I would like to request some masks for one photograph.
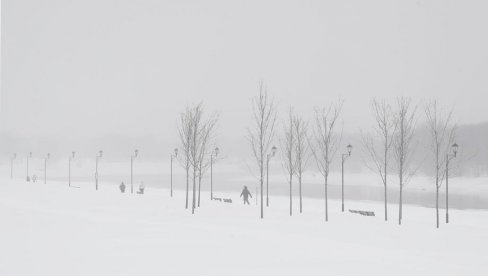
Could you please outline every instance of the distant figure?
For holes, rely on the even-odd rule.
[[[35,175],[32,176],[33,183],[35,183],[37,180],[37,176]]]
[[[26,178],[27,183],[28,182],[30,182],[30,177],[28,175]]]
[[[144,191],[145,187],[143,182],[142,181],[139,187],[139,191],[136,193],[140,194],[144,194]]]
[[[240,196],[241,197],[243,197],[244,203],[244,204],[248,203],[246,204],[250,205],[249,201],[249,197],[253,198],[252,197],[252,196],[247,187],[248,186],[244,186],[244,188]]]
[[[120,186],[119,186],[121,193],[125,193],[126,185],[125,186],[124,182],[121,182]]]

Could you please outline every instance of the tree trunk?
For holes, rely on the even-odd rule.
[[[449,155],[447,155],[446,158],[446,173],[445,177],[446,195],[446,223],[449,223],[449,212],[448,214],[449,206],[449,197],[448,199],[449,191],[448,189],[449,185]]]
[[[439,187],[436,183],[436,227],[439,228],[439,208],[438,204],[439,198]]]
[[[267,155],[266,176],[266,207],[269,207],[269,155]]]
[[[327,187],[328,177],[326,176],[324,177],[325,181],[325,221],[328,221],[328,194]]]
[[[439,180],[439,173],[440,169],[439,162],[439,145],[437,145],[436,152],[435,151],[436,155],[436,191],[436,228],[439,228]]]
[[[401,225],[402,217],[402,186],[400,186],[400,190],[399,205],[399,225]]]
[[[200,162],[198,177],[198,202],[197,206],[200,207],[200,201],[201,189],[202,173],[202,165]]]
[[[292,174],[290,174],[289,184],[290,200],[290,216],[292,216]]]
[[[189,161],[187,156],[186,165],[186,198],[185,209],[188,209],[189,195]]]
[[[196,159],[197,153],[197,131],[195,126],[192,140],[193,138],[193,188],[192,207],[192,214],[194,214],[194,212],[196,205],[196,183],[197,171],[196,173],[197,167]]]
[[[403,159],[400,160],[400,164],[399,183],[399,188],[400,192],[399,203],[399,225],[401,225],[402,215],[402,199],[403,181]],[[402,149],[401,153],[403,157],[403,150]],[[403,133],[401,137],[403,138]],[[402,143],[403,145],[403,141],[402,139]]]
[[[384,217],[385,215],[385,221],[387,221],[388,220],[387,215],[387,187],[385,183],[384,188],[384,208],[385,212]]]
[[[388,148],[387,146],[388,144],[388,137],[386,137],[385,140],[384,159],[384,204],[385,212],[384,217],[385,215],[385,221],[389,220],[388,219],[387,210],[387,169]]]
[[[200,207],[200,202],[201,186],[201,181],[202,179],[201,168],[199,172],[198,183],[198,207]]]
[[[213,200],[213,154],[211,157],[210,163],[211,161],[210,166],[210,172],[211,170],[210,175],[211,179],[210,180],[211,186],[210,184],[211,192],[210,190],[211,200]]]
[[[299,197],[300,203],[299,201],[300,207],[300,213],[302,213],[302,178],[300,173],[299,178]]]
[[[261,192],[260,190],[260,195],[261,207],[260,205],[261,219],[265,218],[264,217],[263,202],[263,161],[261,157],[260,166],[260,186]],[[262,158],[262,155],[261,156]]]
[[[194,214],[196,199],[196,172],[194,167],[193,174],[193,189],[192,206],[192,214]]]

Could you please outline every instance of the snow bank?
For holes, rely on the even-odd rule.
[[[397,226],[397,206],[390,204],[390,222],[383,221],[382,205],[374,202],[346,201],[346,209],[357,209],[377,212],[375,217],[366,217],[350,213],[340,213],[340,201],[330,200],[330,222],[324,222],[323,201],[318,199],[305,199],[303,215],[295,208],[293,217],[288,216],[288,198],[271,196],[271,207],[265,209],[265,220],[259,219],[259,209],[253,198],[250,206],[243,206],[236,193],[229,194],[217,193],[218,197],[230,197],[235,201],[231,204],[209,200],[208,192],[202,192],[201,206],[193,216],[185,207],[184,191],[178,190],[172,199],[166,189],[148,189],[146,195],[120,194],[114,184],[101,183],[101,190],[96,191],[87,185],[78,185],[83,188],[69,188],[63,183],[28,183],[20,181],[0,180],[0,275],[91,275],[331,275],[488,275],[488,212],[452,210],[450,214],[451,223],[435,230],[435,209],[405,206],[403,225]],[[294,198],[294,206],[298,207],[298,198]]]

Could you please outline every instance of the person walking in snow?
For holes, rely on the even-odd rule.
[[[244,188],[242,192],[241,193],[240,197],[243,197],[244,203],[244,204],[248,203],[246,204],[250,205],[249,201],[249,197],[253,198],[252,197],[252,196],[247,187],[248,186],[244,186]]]
[[[122,183],[120,184],[119,188],[121,192],[121,193],[125,193],[126,185],[125,186],[124,182],[120,182]]]

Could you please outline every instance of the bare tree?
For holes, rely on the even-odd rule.
[[[397,109],[395,112],[395,122],[396,132],[393,145],[395,160],[398,172],[399,182],[399,223],[401,226],[402,217],[403,197],[402,199],[404,186],[408,183],[411,178],[416,172],[418,168],[413,168],[412,163],[412,159],[415,149],[415,145],[413,145],[413,141],[415,130],[417,107],[411,105],[411,99],[402,97],[397,99]]]
[[[208,153],[209,143],[212,139],[217,121],[218,117],[216,114],[212,115],[208,119],[204,118],[204,108],[202,103],[194,106],[190,109],[191,126],[190,153],[189,162],[191,166],[193,174],[193,187],[192,204],[192,213],[193,215],[196,207],[197,193],[196,195],[197,179],[201,182],[203,161],[206,156],[206,153]]]
[[[214,113],[208,120],[204,121],[201,127],[201,133],[199,139],[199,154],[197,166],[198,174],[198,207],[200,207],[201,189],[201,184],[203,176],[210,166],[212,156],[211,155],[213,150],[212,146],[214,141],[216,128],[218,120],[218,114]]]
[[[313,136],[310,142],[313,155],[317,165],[318,169],[324,178],[325,213],[325,220],[328,221],[328,178],[330,171],[330,166],[336,154],[342,138],[342,130],[340,135],[337,134],[337,121],[342,109],[343,104],[342,100],[339,104],[330,105],[327,109],[316,109],[315,120],[315,128],[313,132]]]
[[[259,171],[260,191],[261,193],[260,198],[261,202],[260,211],[261,218],[264,218],[263,203],[263,181],[266,155],[270,148],[274,137],[276,117],[276,106],[273,99],[270,99],[265,88],[263,83],[261,82],[259,86],[259,95],[252,100],[253,114],[254,115],[251,127],[248,128],[248,139],[251,146],[252,152],[258,166]]]
[[[280,144],[282,149],[282,164],[284,169],[287,174],[289,183],[289,208],[290,216],[292,216],[292,188],[293,176],[296,171],[295,151],[296,145],[296,139],[294,130],[293,125],[293,111],[290,107],[288,122],[285,122],[283,136],[280,140]]]
[[[183,154],[180,154],[179,160],[185,170],[186,174],[186,193],[185,208],[188,209],[189,189],[190,160],[190,153],[191,139],[193,131],[192,126],[193,128],[192,119],[193,121],[192,115],[193,116],[191,107],[187,106],[184,111],[180,115],[180,119],[178,127],[179,136]]]
[[[294,130],[296,142],[295,150],[296,166],[295,174],[298,179],[299,189],[299,205],[300,213],[302,213],[302,176],[308,165],[311,156],[310,151],[310,146],[308,142],[309,139],[308,134],[308,124],[298,115],[296,115],[293,120],[293,126]]]
[[[445,112],[438,107],[437,101],[432,101],[426,105],[425,112],[427,119],[427,125],[431,140],[430,147],[433,156],[435,180],[436,192],[436,227],[439,228],[439,190],[445,178],[446,167],[444,165],[447,161],[448,156],[450,149],[455,137],[455,131],[456,127],[452,123],[452,110]]]
[[[373,99],[371,105],[376,124],[373,129],[373,132],[362,136],[363,144],[374,166],[367,166],[372,170],[378,173],[382,181],[384,188],[384,217],[386,222],[388,220],[387,199],[387,179],[389,166],[390,150],[393,144],[396,126],[391,106],[384,100],[380,102],[376,99]]]
[[[199,158],[200,154],[198,145],[200,134],[201,129],[199,129],[200,124],[202,119],[202,108],[201,104],[200,104],[192,108],[192,122],[191,120],[192,129],[190,145],[190,163],[192,167],[193,176],[192,197],[192,213],[193,215],[196,207],[196,182],[198,170]]]
[[[201,182],[207,163],[206,157],[209,150],[209,146],[213,140],[217,122],[218,120],[218,115],[214,113],[207,119],[204,118],[204,108],[202,102],[200,104],[189,106],[180,114],[180,122],[178,127],[180,139],[182,145],[183,153],[182,162],[186,172],[187,181],[186,186],[186,208],[188,208],[189,196],[189,181],[190,169],[193,175],[192,198],[192,212],[193,214],[196,206],[196,196],[197,178],[198,180],[198,204],[200,204],[200,199]]]

